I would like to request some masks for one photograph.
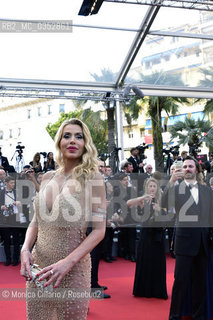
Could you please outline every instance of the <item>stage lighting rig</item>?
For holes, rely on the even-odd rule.
[[[131,90],[135,93],[135,95],[139,97],[140,98],[144,98],[144,95],[141,89],[134,85],[130,86],[128,86],[130,85],[126,86],[123,92],[123,96],[127,101],[128,104],[129,97]]]
[[[78,15],[89,16],[87,15],[97,14],[104,0],[84,0],[79,11]]]

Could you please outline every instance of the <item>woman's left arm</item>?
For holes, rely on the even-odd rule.
[[[80,245],[65,258],[49,266],[42,269],[38,274],[40,280],[44,279],[49,278],[45,285],[45,287],[55,281],[54,288],[57,288],[63,278],[73,267],[77,263],[87,254],[104,238],[106,225],[106,199],[105,186],[104,181],[101,175],[97,174],[90,184],[91,190],[90,196],[92,197],[92,203],[91,208],[92,212],[91,216],[92,226],[92,232],[84,239]],[[86,201],[90,201],[87,196],[85,196]]]

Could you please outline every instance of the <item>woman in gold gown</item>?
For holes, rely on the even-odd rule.
[[[56,138],[57,162],[59,166],[59,170],[48,172],[44,175],[40,189],[34,201],[34,216],[28,228],[21,252],[21,275],[25,276],[27,272],[31,277],[30,265],[34,263],[43,269],[38,273],[38,281],[46,280],[46,289],[53,287],[50,295],[46,295],[37,288],[34,282],[27,282],[27,316],[29,320],[55,320],[86,319],[90,297],[90,279],[91,269],[89,252],[104,238],[105,226],[105,214],[106,208],[104,180],[98,171],[97,158],[97,153],[92,141],[90,133],[86,125],[78,119],[65,120],[58,131]],[[88,237],[85,236],[87,227],[91,221],[93,230]]]

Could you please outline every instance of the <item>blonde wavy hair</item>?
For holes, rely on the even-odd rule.
[[[147,178],[144,183],[144,186],[145,194],[149,194],[148,189],[148,185],[152,182],[153,182],[157,185],[157,189],[155,197],[156,202],[159,204],[160,204],[161,200],[161,194],[162,194],[159,183],[156,179],[151,177],[152,178]]]
[[[59,167],[58,171],[59,170],[63,170],[64,168],[63,156],[60,149],[60,143],[62,138],[64,127],[68,125],[77,125],[81,127],[83,134],[85,145],[84,152],[81,159],[80,163],[74,168],[72,174],[73,178],[77,179],[81,178],[85,179],[89,179],[93,177],[96,172],[98,172],[97,150],[92,140],[92,138],[89,130],[87,126],[80,120],[76,118],[71,118],[73,119],[66,120],[63,122],[58,130],[55,138],[56,154],[56,161]]]

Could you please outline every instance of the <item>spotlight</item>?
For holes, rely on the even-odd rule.
[[[143,92],[140,90],[142,89],[140,89],[136,86],[132,86],[132,89],[135,94],[140,98],[143,98],[144,96]]]
[[[126,98],[129,96],[131,89],[139,98],[143,98],[144,96],[143,91],[142,93],[141,88],[140,90],[137,86],[133,85],[134,86],[126,86],[123,92],[123,97]]]
[[[84,0],[80,9],[78,15],[89,16],[87,15],[97,14],[104,0]]]

